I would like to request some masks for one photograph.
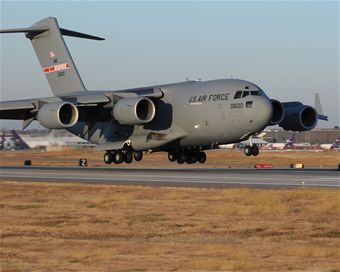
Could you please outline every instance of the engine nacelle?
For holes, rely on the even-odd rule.
[[[113,110],[113,115],[116,120],[121,124],[126,125],[139,125],[151,122],[155,115],[155,106],[153,102],[149,98],[143,97],[138,97],[134,98],[125,98],[121,99],[114,105]]]
[[[268,125],[270,126],[279,124],[280,123],[283,121],[285,114],[285,108],[280,101],[272,99],[271,98],[272,109],[273,107],[273,112],[272,117]]]
[[[282,103],[285,109],[285,114],[283,120],[279,125],[281,127],[286,130],[297,131],[304,131],[314,129],[317,124],[318,119],[318,115],[316,111],[313,107],[305,105],[299,102],[286,102]]]
[[[40,123],[43,126],[50,129],[59,129],[68,128],[73,126],[77,123],[79,115],[78,108],[71,103],[67,102],[55,102],[53,103],[47,103],[42,106],[39,110],[37,115],[37,119]]]

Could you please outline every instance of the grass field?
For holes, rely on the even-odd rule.
[[[226,189],[165,188],[67,184],[20,183],[2,181],[0,193],[1,229],[1,271],[184,271],[198,270],[203,271],[281,271],[294,270],[317,271],[340,271],[339,191],[335,190],[316,190],[310,189],[282,190]]]
[[[0,219],[1,241],[0,259],[1,271],[197,271],[340,271],[340,196],[338,190],[300,188],[288,190],[180,188],[71,184],[23,183],[2,180],[0,184]],[[295,152],[263,153],[259,158],[246,158],[240,152],[225,152],[215,151],[210,153],[209,162],[203,167],[218,167],[229,165],[241,166],[243,162],[249,165],[260,162],[269,162],[283,165],[300,162],[313,166],[334,166],[339,162],[339,152]],[[23,159],[32,159],[35,165],[77,165],[78,157],[88,157],[90,165],[102,165],[102,153],[93,153],[87,149],[78,151],[38,152],[1,152],[1,164],[22,165]],[[166,156],[161,154],[146,155],[145,162],[131,166],[167,167]]]

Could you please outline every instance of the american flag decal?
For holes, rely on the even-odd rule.
[[[44,73],[46,74],[58,71],[60,71],[69,69],[69,64],[67,63],[62,63],[64,64],[60,64],[47,67],[43,68]]]

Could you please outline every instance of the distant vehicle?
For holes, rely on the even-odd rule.
[[[206,81],[188,81],[170,84],[124,90],[89,92],[84,85],[63,39],[63,35],[96,40],[104,40],[102,38],[65,29],[59,27],[56,19],[50,17],[35,23],[32,27],[15,29],[1,30],[0,33],[24,33],[31,42],[53,93],[52,97],[0,102],[0,119],[12,119],[23,120],[24,129],[34,120],[38,120],[41,125],[49,129],[66,129],[75,135],[97,145],[96,149],[105,151],[104,160],[107,164],[131,163],[134,159],[138,161],[142,160],[143,151],[156,152],[162,151],[167,152],[170,161],[180,163],[203,163],[207,160],[205,151],[221,145],[250,140],[244,148],[245,156],[256,156],[260,153],[258,145],[252,142],[252,138],[268,126],[277,125],[288,131],[304,131],[314,129],[319,119],[327,121],[327,117],[316,109],[300,102],[282,102],[269,98],[259,86],[248,81],[233,79],[226,79]]]

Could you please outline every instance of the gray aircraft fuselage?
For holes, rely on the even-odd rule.
[[[192,81],[156,86],[163,92],[163,97],[154,101],[156,108],[156,114],[153,121],[141,126],[123,126],[114,121],[97,123],[95,128],[88,128],[86,122],[79,122],[73,127],[69,131],[93,143],[100,144],[107,142],[118,142],[120,146],[113,145],[111,149],[117,149],[122,147],[124,143],[128,143],[136,150],[160,150],[167,147],[168,142],[170,148],[195,146],[209,148],[216,145],[238,142],[244,140],[262,130],[266,127],[272,115],[272,109],[271,102],[262,90],[254,84],[246,81],[233,79],[223,79],[225,80],[201,81]],[[234,96],[237,91],[247,91],[249,95],[235,99]],[[173,139],[181,139],[172,143],[172,138]],[[250,95],[255,91],[258,95]]]

